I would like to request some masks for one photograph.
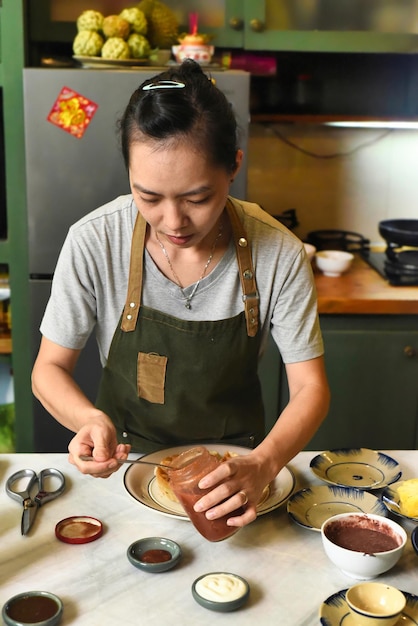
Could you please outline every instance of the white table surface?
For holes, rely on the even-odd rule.
[[[123,484],[124,468],[108,479],[97,479],[81,475],[67,460],[67,454],[0,454],[0,606],[13,595],[31,590],[44,590],[57,594],[64,602],[63,625],[92,626],[160,626],[164,624],[203,626],[211,624],[246,625],[313,626],[319,624],[319,606],[333,593],[350,586],[356,582],[338,570],[324,554],[319,533],[299,526],[288,517],[285,504],[255,521],[224,542],[210,543],[198,534],[189,521],[172,518],[146,508],[129,495]],[[28,536],[20,535],[21,506],[5,494],[6,479],[15,471],[26,468],[38,471],[48,467],[60,469],[66,477],[67,485],[64,495],[42,507]],[[220,570],[233,572],[249,580],[251,591],[249,601],[241,610],[225,614],[212,612],[196,604],[191,593],[191,584],[201,574]],[[156,535],[168,537],[181,544],[184,558],[178,567],[166,573],[148,575],[132,566],[126,556],[127,547],[138,538]],[[87,515],[99,518],[106,528],[103,536],[94,542],[81,545],[64,544],[55,538],[54,530],[57,522],[70,515]],[[396,518],[409,534],[406,549],[397,565],[378,579],[418,595],[418,558],[411,545],[410,534],[415,525],[410,521]],[[296,476],[298,489],[309,485],[324,484],[310,471],[309,464],[316,452],[301,452],[288,466]],[[405,479],[418,476],[418,451],[395,451],[386,452],[399,462]]]

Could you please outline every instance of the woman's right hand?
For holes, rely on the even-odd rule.
[[[71,441],[69,445],[69,462],[75,465],[81,473],[104,478],[108,477],[113,473],[118,470],[120,466],[117,460],[123,460],[127,458],[130,451],[130,444],[118,444],[115,429],[111,421],[106,414],[102,414],[83,425]],[[94,461],[83,461],[80,457],[85,456],[93,457]]]

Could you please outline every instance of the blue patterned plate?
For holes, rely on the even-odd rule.
[[[325,485],[306,488],[296,492],[288,501],[287,510],[291,519],[300,525],[311,530],[320,531],[323,522],[333,515],[344,513],[366,513],[387,516],[387,509],[379,498],[366,491],[348,487]]]
[[[316,476],[322,480],[331,484],[342,486],[353,487],[360,489],[380,489],[400,479],[402,473],[398,462],[384,453],[365,448],[355,449],[335,449],[321,453],[311,460],[310,467]]]
[[[320,623],[324,626],[356,626],[355,620],[351,615],[345,597],[347,588],[332,595],[321,605],[319,614],[320,618]],[[407,600],[405,608],[395,626],[411,626],[418,625],[418,596],[404,591],[403,592]]]

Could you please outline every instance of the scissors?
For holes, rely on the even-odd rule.
[[[26,469],[16,472],[9,477],[6,483],[6,492],[12,498],[22,503],[23,509],[21,524],[21,534],[26,535],[30,529],[36,516],[39,507],[48,502],[58,497],[65,490],[65,476],[58,470],[53,468],[43,469],[38,475],[34,470]],[[45,479],[50,477],[58,479],[58,486],[56,490],[52,491],[45,490]],[[21,491],[17,490],[19,481],[23,481],[27,480],[25,488]],[[33,488],[37,482],[38,490],[36,495],[32,496]]]

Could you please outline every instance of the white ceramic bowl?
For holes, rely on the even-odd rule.
[[[330,560],[344,573],[352,578],[363,580],[372,579],[389,570],[395,565],[402,555],[407,539],[407,535],[404,529],[397,523],[383,516],[371,514],[353,513],[343,513],[331,517],[322,524],[321,529],[322,542],[325,552]],[[378,533],[383,533],[388,538],[394,540],[395,547],[382,551],[377,551],[377,547],[370,551],[371,541],[378,537]],[[350,547],[342,547],[349,545],[346,532],[351,532]],[[357,545],[353,543],[354,532]]]
[[[198,63],[204,65],[210,64],[214,51],[214,46],[205,44],[181,44],[172,46],[172,52],[177,62],[182,63],[186,58],[192,59]]]
[[[340,275],[348,270],[353,260],[354,256],[353,254],[345,251],[337,250],[324,250],[316,252],[315,257],[316,265],[319,270],[324,273],[325,276],[335,277]]]
[[[311,262],[313,259],[317,250],[316,247],[311,244],[307,243],[304,243],[304,247],[308,258]]]
[[[349,588],[346,593],[346,601],[357,626],[394,626],[398,621],[400,615],[406,604],[406,597],[401,591],[394,587],[384,583],[374,582],[363,582],[355,585]]]

